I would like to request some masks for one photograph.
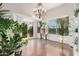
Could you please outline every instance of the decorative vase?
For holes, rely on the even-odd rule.
[[[22,54],[22,47],[19,48],[15,50],[14,51],[14,56],[21,56]]]

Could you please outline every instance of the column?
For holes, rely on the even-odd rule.
[[[34,20],[33,29],[33,37],[36,38],[37,38],[37,34],[38,36],[37,31],[37,20]]]

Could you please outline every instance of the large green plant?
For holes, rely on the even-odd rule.
[[[14,21],[6,18],[4,18],[0,17],[0,30],[6,30],[12,26],[13,22]]]
[[[19,25],[18,21],[15,21],[12,26],[11,28],[15,34],[19,34],[20,32],[20,23]]]
[[[8,26],[6,25],[7,27],[9,27],[9,28],[6,28],[4,27],[4,30],[2,30],[2,28],[1,28],[0,35],[2,36],[2,39],[1,39],[0,45],[2,48],[0,49],[1,52],[0,55],[5,55],[6,56],[6,55],[9,55],[14,52],[15,49],[15,50],[23,45],[20,43],[21,42],[23,37],[26,37],[23,35],[23,37],[20,37],[19,33],[16,32],[21,32],[25,34],[27,34],[27,25],[23,23],[23,24],[20,25],[20,24],[18,24],[18,22],[13,23],[12,26],[11,25]],[[9,29],[10,28],[11,29],[13,30],[14,33],[14,36],[9,38],[9,40],[8,40],[8,36],[6,35],[6,29]],[[1,25],[5,25],[5,23]],[[27,41],[24,42],[27,43]],[[6,22],[4,20],[3,21]],[[12,26],[14,26],[12,27]],[[10,27],[11,26],[11,27]]]
[[[6,55],[6,54],[8,50],[6,49],[8,48],[4,48],[8,45],[7,41],[8,43],[8,40],[5,40],[8,38],[6,34],[1,30],[0,29],[0,34],[2,38],[2,41],[0,38],[1,41],[0,42],[1,46],[0,44],[1,48],[0,56],[1,55]],[[7,51],[6,51],[6,50],[7,50]]]
[[[8,38],[6,34],[5,35],[4,31],[0,31],[1,38],[2,36],[1,43],[0,42],[1,46],[0,44],[1,48],[0,51],[1,49],[0,55],[4,55],[2,56],[6,55],[5,56],[9,55],[14,52],[14,50],[20,47],[21,45],[22,44],[17,44],[21,41],[21,37],[17,34],[16,34],[12,37],[10,37],[9,41]]]
[[[0,10],[0,37],[2,37],[2,39],[0,39],[1,40],[0,43],[0,48],[1,46],[0,51],[0,55],[5,56],[9,55],[15,51],[13,50],[15,50],[21,46],[23,44],[20,43],[22,38],[23,37],[20,37],[19,33],[21,32],[27,34],[27,25],[26,24],[22,24],[20,25],[16,20],[16,22],[11,19],[7,18],[4,18],[2,17],[6,15],[4,14],[8,14],[6,13],[10,11],[8,10]],[[14,34],[14,36],[9,38],[6,33],[7,28],[8,29],[12,29],[12,30]],[[1,2],[0,5],[0,9],[1,9],[3,4]],[[24,34],[23,36],[25,37]],[[8,41],[8,39],[9,39],[9,40]],[[27,43],[27,42],[26,41],[26,43]]]
[[[22,37],[20,37],[19,33],[21,32],[26,34],[27,36],[27,24],[22,23],[21,26],[17,21],[15,22],[12,20],[0,17],[0,34],[2,38],[3,39],[0,39],[1,40],[0,44],[1,48],[0,51],[0,55],[6,55],[4,56],[9,55],[14,52],[14,50],[20,47],[21,46],[20,42],[21,42]],[[6,31],[7,29],[11,29],[13,31],[14,35],[14,36],[9,38],[9,39],[8,41],[8,36],[6,35]],[[25,37],[24,34],[23,37]]]
[[[20,24],[19,25],[18,21],[17,21],[13,23],[12,29],[15,34],[19,34],[22,33],[22,35],[23,37],[27,37],[27,24],[24,23]]]

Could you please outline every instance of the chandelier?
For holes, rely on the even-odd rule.
[[[34,16],[41,20],[44,20],[44,18],[46,14],[46,10],[43,6],[42,3],[38,3],[36,8],[33,9],[33,12]]]
[[[44,19],[46,14],[46,10],[43,6],[42,3],[38,3],[36,8],[33,9],[33,13],[36,18],[41,22],[39,22],[40,24],[40,39],[44,38],[43,37],[43,35],[45,35],[44,31],[45,33],[45,28],[43,29],[41,28],[46,26],[42,26],[45,25],[45,20]]]

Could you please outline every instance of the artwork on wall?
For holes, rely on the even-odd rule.
[[[64,18],[59,18],[57,19],[57,23],[59,28],[58,29],[58,34],[61,35],[65,36],[69,35],[69,17],[62,17]]]

